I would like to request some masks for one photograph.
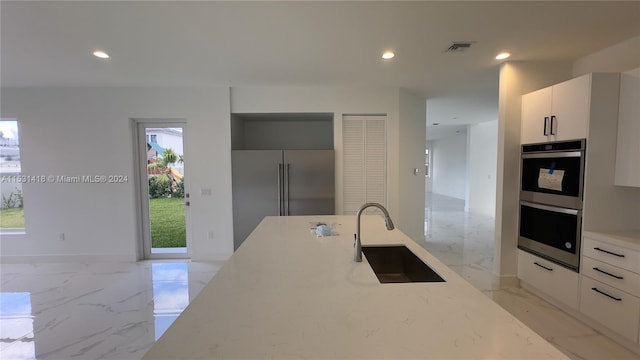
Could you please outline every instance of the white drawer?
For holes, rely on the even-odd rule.
[[[592,279],[586,276],[582,276],[581,297],[580,311],[587,316],[634,342],[638,342],[638,333],[640,321],[640,299],[622,291],[609,286],[603,283]]]
[[[601,241],[591,239],[585,237],[583,247],[583,255],[636,273],[640,273],[640,252],[611,244]]]
[[[518,278],[555,299],[577,310],[578,309],[579,285],[579,274],[554,263],[518,249]]]
[[[636,296],[640,297],[640,275],[608,264],[588,257],[583,257],[582,268],[582,274],[588,276],[593,279],[600,281],[608,285],[624,291]]]

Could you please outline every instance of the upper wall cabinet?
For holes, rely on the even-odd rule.
[[[232,150],[328,150],[334,148],[333,113],[232,113],[231,118],[231,128]]]
[[[522,113],[521,144],[536,143],[587,138],[590,109],[591,83],[593,77],[589,74],[523,95],[522,100]]]
[[[640,75],[640,68],[638,68],[621,74],[619,111],[615,176],[615,185],[626,186],[640,187]]]

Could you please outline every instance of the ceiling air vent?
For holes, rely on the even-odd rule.
[[[453,42],[447,49],[445,52],[461,52],[469,49],[475,42]]]

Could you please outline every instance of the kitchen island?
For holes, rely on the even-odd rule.
[[[362,218],[362,246],[375,245],[403,244],[444,278],[446,282],[422,283],[380,284],[365,257],[360,264],[353,261],[353,234],[355,230],[355,216],[312,216],[266,217],[144,357],[148,359],[203,359],[226,358],[258,359],[307,358],[317,359],[356,358],[466,359],[477,358],[508,359],[567,359],[562,353],[443,264],[399,230],[387,231],[381,216],[367,215]],[[318,237],[311,230],[318,221],[333,226],[333,236]]]

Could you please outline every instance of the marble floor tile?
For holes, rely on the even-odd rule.
[[[422,246],[497,303],[555,346],[570,358],[576,360],[640,359],[640,356],[633,353],[576,319],[523,288],[498,283],[493,270],[494,217],[465,212],[463,200],[431,193],[426,194],[425,242]]]
[[[0,359],[139,359],[162,334],[221,267],[222,263],[212,263],[162,260],[131,263],[91,263],[1,264],[0,310]]]

